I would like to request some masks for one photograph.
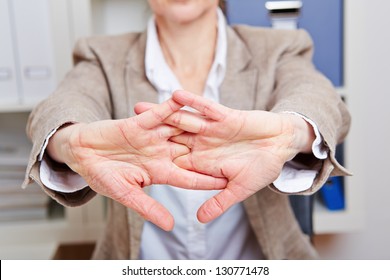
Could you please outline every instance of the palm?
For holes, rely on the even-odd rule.
[[[225,189],[202,206],[198,214],[200,220],[206,222],[215,218],[228,209],[232,204],[242,201],[274,181],[279,175],[283,165],[290,155],[288,150],[290,138],[290,133],[283,130],[282,121],[273,114],[266,112],[250,112],[231,110],[220,120],[203,119],[203,124],[199,123],[199,127],[193,126],[194,131],[199,133],[188,133],[170,138],[174,142],[188,145],[191,149],[191,153],[178,157],[174,162],[180,167],[217,177],[226,177],[229,183]],[[181,125],[185,122],[184,118],[194,118],[189,113],[182,113]]]
[[[161,123],[161,121],[181,107],[171,101],[159,105],[152,110],[138,116],[123,120],[109,120],[75,126],[70,138],[70,152],[73,156],[73,161],[66,163],[84,178],[92,189],[101,194],[109,197],[137,211],[140,215],[165,229],[171,229],[173,225],[173,219],[169,212],[161,205],[143,192],[142,187],[154,184],[168,184],[185,188],[195,188],[218,189],[225,186],[225,181],[179,168],[172,161],[177,157],[190,152],[186,146],[169,141],[169,138],[181,134],[181,130]]]

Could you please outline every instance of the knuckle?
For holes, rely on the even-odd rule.
[[[224,212],[225,210],[225,208],[222,202],[219,198],[218,196],[214,196],[212,202],[213,200],[213,204],[217,207],[214,208],[218,210],[218,213],[216,214],[220,214]]]
[[[197,177],[195,175],[192,180],[192,186],[191,184],[192,188],[193,189],[198,189],[199,187],[199,181]]]
[[[161,122],[166,118],[161,114],[162,113],[156,110],[152,109],[152,113],[154,118],[160,122]]]
[[[181,112],[177,112],[172,115],[172,119],[171,120],[173,125],[175,126],[179,126],[181,124],[182,120],[182,114]]]
[[[206,123],[202,121],[200,124],[199,128],[199,132],[197,133],[204,134],[206,132],[207,128],[207,127]]]

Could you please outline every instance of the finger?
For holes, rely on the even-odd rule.
[[[206,118],[198,113],[190,112],[186,110],[180,110],[174,113],[166,118],[164,121],[165,123],[179,128],[188,132],[197,133],[204,133],[208,127],[208,122]],[[144,102],[140,102],[135,105],[134,110],[136,114],[140,114],[144,112],[153,108],[156,104]]]
[[[204,135],[207,135],[213,123],[212,119],[208,119],[198,113],[191,112],[184,110],[180,110],[172,114],[166,118],[164,122],[170,125],[181,129],[188,132],[195,133],[200,133]]]
[[[229,112],[229,108],[198,95],[190,93],[190,92],[182,90],[178,90],[173,93],[172,98],[173,100],[182,105],[191,107],[197,110],[203,115],[208,117],[216,121],[221,121],[227,116]]]
[[[149,196],[145,194],[143,190],[139,189],[135,189],[117,201],[119,202],[127,207],[132,209],[137,212],[140,216],[149,221],[153,223],[165,231],[169,231],[173,229],[174,225],[174,219],[170,212],[163,206],[155,200]]]
[[[203,174],[180,168],[172,164],[171,171],[165,183],[166,184],[186,189],[201,190],[217,190],[224,189],[227,184],[227,180],[224,178],[217,178]]]
[[[180,108],[184,107],[171,99],[168,100],[160,104],[158,104],[154,106],[149,110],[145,111],[142,113],[136,116],[135,119],[140,127],[144,128],[145,129],[150,129],[155,127],[160,124],[170,115],[175,112],[177,112]]]
[[[183,133],[183,130],[173,126],[163,124],[157,125],[154,130],[154,131],[157,135],[157,138],[162,139],[168,139],[172,137],[175,137]]]
[[[241,199],[234,194],[229,187],[227,187],[219,193],[205,202],[198,210],[197,215],[198,220],[203,223],[207,223],[215,219],[221,215],[229,209],[233,205],[237,203],[242,201],[244,198]]]
[[[181,134],[174,136],[170,137],[169,140],[175,143],[182,144],[190,148],[191,150],[194,146],[195,140],[196,135],[189,133],[181,133]]]
[[[196,169],[194,162],[192,159],[193,158],[191,154],[187,154],[178,157],[173,160],[173,162],[174,164],[183,169],[201,172],[201,171]]]
[[[171,160],[173,160],[179,157],[189,154],[191,151],[187,146],[180,144],[175,143],[171,143],[170,146],[170,150]]]
[[[208,158],[205,151],[205,154],[202,155],[198,153],[195,160],[192,153],[185,154],[174,159],[173,162],[174,164],[183,169],[193,171],[211,176],[218,178],[224,178],[225,176],[220,168],[218,168],[218,159],[212,159]]]
[[[148,110],[149,110],[153,107],[157,105],[158,104],[146,102],[138,102],[135,106],[134,108],[134,112],[138,115]]]

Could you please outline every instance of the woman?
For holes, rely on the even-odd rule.
[[[282,259],[317,258],[315,251],[299,229],[284,193],[299,192],[313,193],[323,185],[330,173],[341,175],[347,174],[334,158],[336,143],[343,140],[349,128],[349,116],[343,103],[327,80],[315,70],[311,62],[312,46],[309,37],[302,31],[278,31],[246,27],[227,28],[217,0],[149,0],[153,15],[146,32],[84,39],[77,44],[74,54],[76,64],[54,94],[37,107],[31,115],[28,130],[34,144],[27,176],[37,181],[49,195],[65,205],[81,205],[98,193],[111,198],[106,231],[95,252],[95,258],[168,259]],[[188,105],[190,111],[180,109]]]

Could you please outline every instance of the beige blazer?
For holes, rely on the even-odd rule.
[[[329,158],[321,161],[302,157],[298,159],[313,167],[319,167],[320,171],[313,184],[306,193],[314,193],[325,183],[329,175],[345,175],[349,173],[335,161],[335,145],[346,137],[350,122],[350,117],[344,104],[328,80],[315,70],[311,62],[312,50],[312,42],[305,31],[283,31],[241,26],[228,29],[227,73],[220,90],[220,101],[223,105],[240,110],[265,110],[277,112],[290,111],[297,112],[314,121],[318,127],[329,150]],[[53,94],[34,109],[30,116],[27,132],[33,142],[33,146],[24,184],[25,186],[32,180],[38,182],[46,193],[59,202],[67,206],[78,206],[90,200],[96,194],[88,187],[81,191],[71,194],[55,192],[45,187],[40,180],[38,156],[45,139],[52,129],[69,122],[92,122],[97,120],[127,118],[134,114],[132,109],[138,101],[158,102],[157,90],[146,80],[144,62],[146,33],[132,33],[118,36],[85,38],[79,41],[74,52],[75,67],[69,73]],[[316,258],[317,254],[304,234],[302,234],[291,210],[286,195],[278,192],[273,186],[268,186],[243,202],[252,227],[265,257],[269,259],[305,259]],[[138,258],[143,221],[136,213],[113,201],[109,201],[109,207],[107,219],[107,229],[98,244],[94,257],[107,259],[134,259]],[[52,162],[52,168],[67,168]]]

